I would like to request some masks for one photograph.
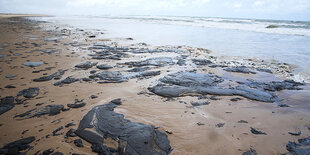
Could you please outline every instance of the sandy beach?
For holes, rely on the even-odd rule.
[[[9,14],[1,13],[0,14],[0,18],[5,18],[20,17],[46,17],[49,15],[45,15],[41,14],[43,15],[37,14],[11,14],[7,13]]]
[[[106,31],[100,30],[94,31],[35,20],[21,16],[0,15],[0,95],[1,99],[0,118],[0,154],[15,154],[22,151],[28,154],[156,154],[256,154],[288,154],[297,151],[309,151],[310,145],[301,143],[298,139],[310,140],[310,89],[309,84],[297,82],[290,79],[294,68],[292,65],[280,62],[224,56],[213,56],[214,52],[204,48],[183,46],[154,46],[143,43],[131,44],[126,43],[134,38],[103,39]],[[23,142],[10,143],[19,140]],[[295,142],[295,145],[288,142]]]

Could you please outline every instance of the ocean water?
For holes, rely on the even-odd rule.
[[[252,58],[260,58],[268,60],[275,60],[298,66],[294,73],[297,74],[310,75],[310,22],[300,21],[284,21],[268,20],[246,19],[215,18],[203,17],[190,17],[144,16],[79,16],[59,17],[55,17],[45,17],[42,19],[52,22],[65,24],[79,28],[94,30],[105,30],[105,36],[108,38],[126,38],[130,37],[134,39],[133,43],[143,42],[153,45],[183,45],[206,48],[212,50],[214,55],[237,56]],[[271,25],[277,28],[266,28]]]

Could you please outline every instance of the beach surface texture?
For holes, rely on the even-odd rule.
[[[39,17],[30,18],[25,15],[1,15],[0,26],[0,154],[136,154],[244,154],[248,155],[261,154],[310,154],[310,88],[308,84],[290,78],[294,68],[289,64],[282,62],[214,55],[215,51],[197,47],[181,46],[156,46],[143,43],[128,44],[136,38],[104,38],[106,32],[100,29],[92,30],[43,21]]]

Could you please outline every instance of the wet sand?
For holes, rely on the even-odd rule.
[[[0,23],[0,44],[1,60],[0,77],[1,75],[0,92],[1,98],[8,96],[16,96],[19,91],[32,87],[40,87],[39,96],[25,100],[23,104],[15,104],[14,108],[0,115],[0,146],[19,139],[35,135],[36,140],[29,144],[34,147],[26,150],[27,154],[41,153],[50,148],[65,154],[77,153],[82,154],[95,154],[91,148],[91,144],[83,140],[84,147],[76,147],[73,141],[79,137],[64,138],[66,132],[71,128],[77,129],[80,121],[93,107],[105,104],[114,99],[121,98],[122,104],[115,109],[116,113],[124,114],[125,118],[132,121],[154,126],[167,133],[172,149],[171,154],[240,154],[253,148],[259,154],[276,154],[287,153],[286,144],[290,141],[296,141],[309,136],[310,116],[309,95],[310,89],[308,84],[300,87],[305,90],[284,90],[274,92],[279,98],[278,102],[272,103],[256,101],[238,96],[215,96],[220,100],[213,100],[211,95],[196,95],[168,98],[159,96],[151,92],[146,88],[156,85],[159,79],[169,74],[181,71],[190,71],[195,70],[199,73],[213,73],[228,80],[239,81],[245,81],[250,78],[263,82],[274,81],[280,81],[287,78],[291,70],[289,65],[270,62],[261,62],[261,60],[245,60],[238,58],[212,57],[212,52],[204,49],[185,47],[177,47],[185,53],[169,52],[149,53],[127,53],[121,60],[109,59],[97,60],[88,55],[92,53],[91,47],[96,43],[103,43],[111,46],[149,49],[154,47],[141,44],[135,45],[125,45],[127,41],[100,39],[105,34],[99,30],[95,31],[83,30],[69,27],[37,22],[23,18],[1,18]],[[249,65],[246,67],[253,67],[253,63],[259,67],[265,66],[273,71],[273,74],[258,71],[254,74],[235,73],[224,71],[222,67],[199,66],[189,62],[182,66],[176,65],[168,65],[160,67],[151,67],[150,71],[160,71],[160,75],[142,79],[136,78],[130,78],[128,82],[99,84],[95,81],[86,82],[81,79],[89,76],[91,70],[101,71],[95,67],[85,70],[74,67],[79,63],[87,61],[102,63],[114,66],[109,71],[120,71],[125,75],[130,68],[125,62],[144,60],[150,58],[165,56],[172,57],[175,62],[181,54],[189,55],[186,61],[196,58],[209,59],[215,63],[229,65],[236,64]],[[66,106],[73,103],[75,99],[83,99],[86,105],[80,108],[72,108],[68,111],[63,111],[56,115],[52,116],[45,115],[40,117],[28,118],[13,117],[35,108],[39,109],[47,105],[60,104]],[[67,70],[61,79],[71,76],[80,80],[76,82],[59,86],[52,85],[58,80],[53,79],[45,82],[34,82],[33,79],[52,74],[59,69]],[[45,62],[40,67],[27,67],[22,64],[28,62]],[[190,102],[204,101],[211,102],[207,105],[193,107]],[[250,126],[268,134],[266,135],[256,135],[250,132]],[[65,128],[57,132],[63,134],[53,137],[52,132],[61,126]],[[293,136],[287,132],[302,132],[301,136]],[[48,54],[41,51],[48,49],[56,50],[56,52]],[[77,125],[68,128],[63,126],[71,122]],[[230,100],[237,97],[243,99],[235,102]],[[4,88],[8,85],[13,85],[17,88]],[[290,107],[280,107],[279,104],[285,104]],[[6,78],[7,75],[16,75],[16,77]],[[91,99],[90,95],[97,95],[97,98]],[[225,123],[222,127],[216,126],[220,123]],[[248,123],[238,123],[241,119]],[[45,104],[36,106],[37,102]],[[37,43],[42,45],[36,47]]]
[[[5,18],[20,17],[46,17],[49,15],[37,14],[10,14],[0,13],[0,18]]]

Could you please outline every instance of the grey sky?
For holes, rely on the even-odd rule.
[[[310,0],[0,0],[0,12],[5,13],[30,13],[41,14],[64,15],[80,14],[89,15],[166,15],[189,16],[225,17],[242,18],[276,19],[299,20],[305,20],[310,21]]]

